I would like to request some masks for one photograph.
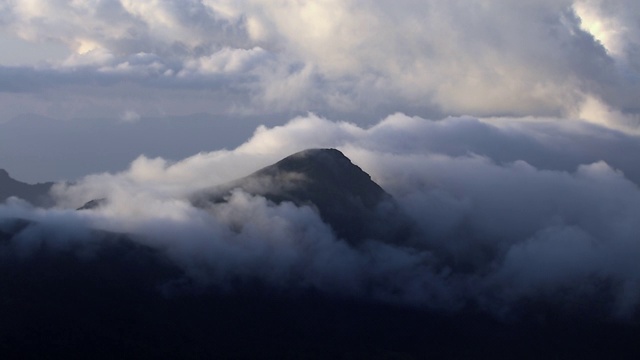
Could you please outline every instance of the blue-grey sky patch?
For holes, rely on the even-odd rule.
[[[7,66],[44,65],[48,63],[54,63],[59,62],[67,58],[71,53],[68,47],[63,44],[52,42],[40,42],[36,43],[24,40],[20,38],[5,32],[0,32],[0,49],[3,49],[0,53],[0,66]]]

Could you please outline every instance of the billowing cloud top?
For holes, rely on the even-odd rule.
[[[0,25],[6,36],[40,44],[56,43],[70,49],[67,59],[37,66],[3,67],[2,103],[6,116],[20,114],[28,103],[30,111],[53,117],[107,116],[136,113],[141,116],[194,113],[249,113],[313,111],[319,113],[357,114],[380,117],[396,110],[418,114],[541,115],[579,117],[624,128],[636,126],[640,32],[636,0],[488,1],[337,1],[187,0],[154,1],[104,0],[80,1],[34,0],[26,1],[4,1],[0,8]]]
[[[54,190],[58,206],[52,210],[30,209],[16,200],[0,208],[0,219],[26,219],[37,224],[14,239],[14,245],[23,255],[40,246],[63,248],[93,229],[130,234],[136,241],[164,252],[192,278],[203,284],[225,285],[229,279],[257,278],[273,286],[288,288],[311,287],[324,292],[450,310],[472,303],[497,314],[507,312],[521,301],[548,301],[552,304],[581,303],[609,316],[628,319],[636,314],[640,301],[640,244],[637,239],[640,210],[640,172],[634,155],[640,151],[638,137],[584,122],[564,122],[557,119],[480,119],[472,117],[451,117],[437,122],[395,113],[369,129],[312,115],[295,119],[283,126],[258,128],[251,139],[237,149],[200,153],[178,162],[140,156],[125,172],[90,175],[72,184],[58,184]],[[203,209],[191,204],[192,195],[245,175],[290,154],[309,147],[332,147],[340,149],[397,199],[398,205],[415,226],[408,238],[391,241],[371,236],[354,246],[340,238],[312,207],[289,202],[273,203],[265,197],[236,190],[226,200]],[[93,210],[75,211],[90,199],[108,199]]]

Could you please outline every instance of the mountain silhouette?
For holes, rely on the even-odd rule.
[[[9,173],[5,169],[0,169],[0,202],[4,202],[10,197],[17,197],[26,201],[35,206],[46,206],[51,205],[51,199],[49,195],[49,192],[54,183],[52,182],[33,184],[34,185],[21,182],[10,177]]]
[[[409,221],[404,217],[391,195],[386,192],[364,171],[337,149],[308,149],[289,156],[248,176],[200,193],[194,197],[193,202],[196,206],[203,207],[216,203],[225,202],[234,190],[239,189],[252,195],[262,196],[276,204],[288,201],[298,206],[309,206],[318,212],[323,221],[331,226],[336,235],[352,244],[357,244],[367,239],[375,239],[395,242],[405,238],[409,230]]]
[[[86,203],[82,206],[76,209],[77,210],[90,210],[98,208],[106,204],[108,199],[104,198],[99,198],[101,199],[95,199],[90,201]]]

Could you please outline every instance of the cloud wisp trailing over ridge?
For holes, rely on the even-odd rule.
[[[123,173],[90,175],[71,185],[57,185],[58,208],[47,210],[30,209],[17,202],[0,207],[3,218],[16,217],[40,222],[50,235],[62,230],[64,234],[44,241],[55,247],[59,239],[73,239],[72,233],[96,229],[130,234],[135,240],[167,253],[193,280],[226,287],[234,279],[259,279],[273,286],[285,288],[313,288],[327,293],[454,310],[471,303],[501,314],[524,300],[537,300],[560,304],[582,302],[612,316],[629,319],[640,305],[640,244],[637,239],[640,210],[640,174],[631,154],[636,153],[637,137],[586,122],[533,119],[501,119],[454,117],[433,121],[396,113],[368,129],[344,122],[335,122],[310,114],[281,126],[258,128],[252,138],[236,149],[201,153],[177,162],[139,157]],[[188,197],[193,193],[240,177],[307,147],[336,147],[370,174],[374,180],[395,197],[403,210],[417,226],[411,243],[391,243],[372,238],[355,247],[340,239],[312,208],[285,202],[277,205],[260,196],[235,191],[229,199],[206,210],[193,207]],[[90,211],[75,211],[83,202],[107,197],[107,205]],[[17,237],[21,241],[38,238],[36,229]],[[607,151],[592,152],[594,145]]]

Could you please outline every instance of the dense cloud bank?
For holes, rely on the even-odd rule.
[[[527,0],[516,3],[506,0],[480,1],[401,1],[387,2],[360,0],[338,1],[231,1],[222,0],[122,1],[5,1],[0,8],[0,27],[7,35],[35,43],[54,43],[69,49],[66,60],[32,66],[2,67],[1,101],[7,118],[22,113],[25,107],[38,114],[63,118],[123,115],[162,116],[204,112],[234,114],[313,111],[324,114],[364,114],[376,118],[398,110],[428,116],[439,114],[574,116],[597,122],[605,121],[622,128],[636,129],[640,32],[637,1],[629,0]],[[615,114],[603,120],[602,114]]]
[[[334,296],[416,305],[420,307],[457,310],[471,304],[497,314],[508,314],[522,302],[540,301],[564,308],[587,306],[613,317],[630,320],[636,313],[640,299],[640,245],[638,241],[640,209],[639,170],[633,160],[639,144],[635,136],[589,123],[557,119],[481,119],[463,116],[435,121],[395,114],[368,128],[309,115],[272,128],[259,127],[252,138],[236,149],[201,153],[178,162],[140,157],[124,172],[89,175],[73,184],[58,184],[54,190],[58,206],[51,210],[34,209],[16,199],[0,207],[1,219],[19,218],[34,222],[11,241],[23,256],[42,245],[56,247],[86,239],[89,229],[126,234],[139,243],[159,250],[184,270],[187,277],[199,285],[229,287],[237,280],[259,281],[281,289],[315,289]],[[190,195],[246,175],[292,153],[310,147],[337,147],[396,199],[402,210],[416,223],[410,241],[392,242],[371,238],[353,246],[338,237],[311,207],[285,202],[278,204],[240,190],[233,192],[228,201],[203,209],[192,206]],[[75,211],[90,199],[108,198],[106,205],[90,210]]]

